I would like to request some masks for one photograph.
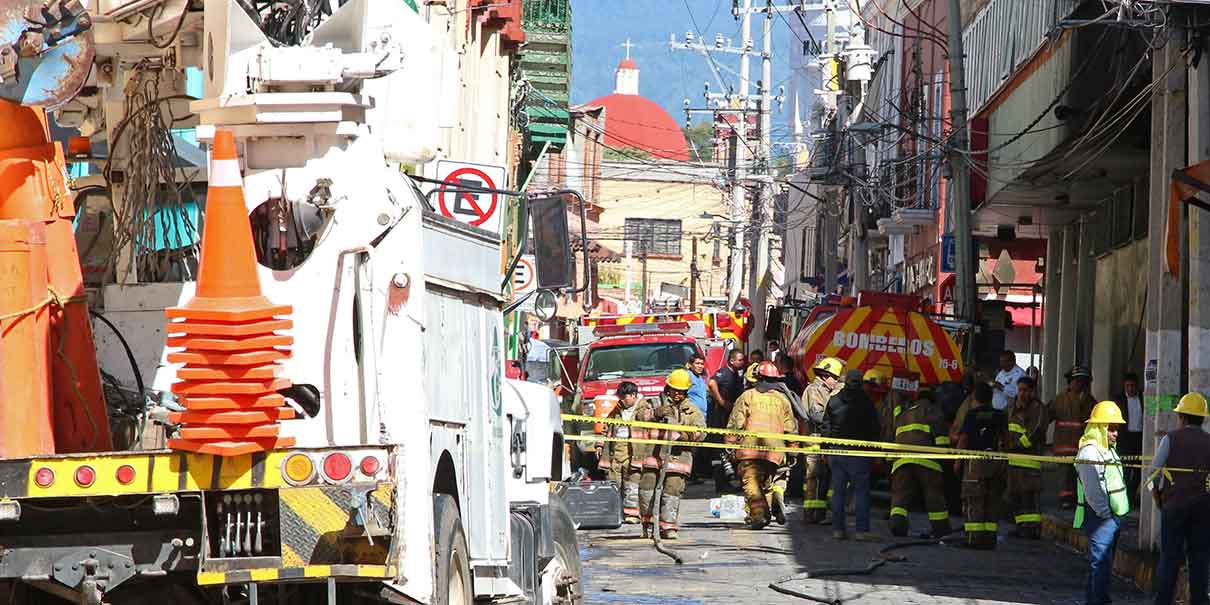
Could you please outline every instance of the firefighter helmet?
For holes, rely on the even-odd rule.
[[[1201,393],[1195,392],[1191,392],[1181,397],[1174,411],[1180,413],[1204,417],[1208,415],[1208,405],[1207,400]]]
[[[688,391],[692,385],[692,381],[689,372],[685,369],[679,368],[672,371],[668,376],[666,380],[666,386],[671,389],[682,391]]]
[[[757,376],[756,372],[759,364],[757,363],[753,363],[748,366],[745,372],[745,381],[748,383],[755,383],[757,380]]]
[[[879,368],[871,368],[865,372],[863,378],[864,382],[873,384],[884,388],[889,386],[890,381],[885,371]]]
[[[1112,401],[1103,401],[1096,404],[1093,408],[1087,422],[1091,424],[1127,424],[1118,405]]]
[[[766,360],[757,364],[755,371],[756,376],[759,378],[772,378],[774,379],[783,377],[781,373],[774,362]]]
[[[844,372],[844,364],[838,359],[834,357],[826,357],[816,362],[812,369],[817,378],[820,372],[828,374],[835,378],[840,378]]]

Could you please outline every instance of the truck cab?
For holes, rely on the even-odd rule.
[[[666,378],[672,370],[685,367],[695,354],[704,354],[697,338],[693,335],[690,322],[634,323],[623,325],[599,325],[591,329],[591,341],[571,353],[578,353],[579,359],[571,391],[564,397],[564,406],[570,413],[601,418],[608,417],[617,404],[616,389],[624,381],[635,382],[642,397],[657,397],[662,393]],[[577,441],[572,449],[572,468],[595,469],[596,463],[592,442]],[[606,425],[599,424],[574,424],[564,428],[572,434],[603,434]]]

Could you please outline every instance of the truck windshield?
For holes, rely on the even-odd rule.
[[[585,380],[599,380],[630,376],[666,374],[677,368],[684,368],[686,364],[697,351],[691,343],[652,343],[599,348],[590,351],[585,372]]]

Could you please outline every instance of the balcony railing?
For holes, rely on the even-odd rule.
[[[527,31],[566,32],[570,30],[571,24],[571,13],[570,0],[523,0],[523,26]]]

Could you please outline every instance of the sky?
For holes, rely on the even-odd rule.
[[[721,92],[706,59],[696,52],[669,49],[670,33],[683,41],[686,31],[693,31],[696,38],[704,34],[711,45],[717,32],[731,39],[734,46],[740,45],[740,22],[730,14],[730,0],[572,0],[573,26],[572,103],[581,104],[613,92],[616,65],[625,55],[624,43],[628,37],[633,45],[631,55],[640,68],[640,94],[662,105],[678,123],[684,123],[683,99],[688,98],[694,107],[704,107],[703,84],[709,79],[712,92]],[[780,15],[773,18],[773,59],[772,68],[775,94],[778,85],[785,85],[790,70],[787,52],[801,45]],[[738,87],[738,56],[716,53],[716,60],[724,69],[720,74],[724,82]],[[789,141],[788,113],[775,106],[773,120],[774,140]],[[761,15],[753,15],[753,48],[760,50]],[[755,83],[761,76],[760,58],[758,53],[752,60],[752,94],[756,92]],[[705,120],[700,113],[693,121]],[[726,72],[728,67],[737,73]]]

